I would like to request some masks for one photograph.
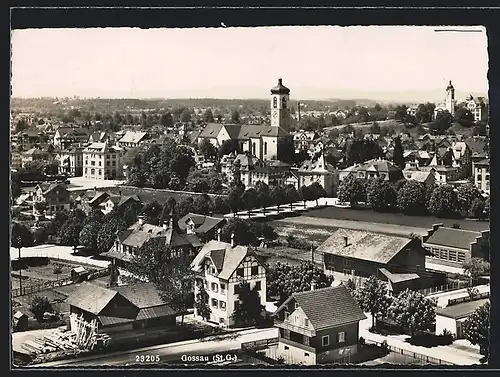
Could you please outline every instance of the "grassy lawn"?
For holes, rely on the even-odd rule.
[[[332,233],[337,228],[331,227],[322,227],[310,225],[306,227],[298,225],[300,224],[285,223],[278,221],[272,221],[268,223],[273,227],[280,237],[285,237],[289,235],[293,235],[293,236],[301,239],[305,239],[309,242],[319,244],[326,240]],[[308,216],[309,212],[304,215]]]
[[[451,227],[454,223],[459,224],[461,229],[479,231],[489,229],[489,221],[479,221],[459,219],[442,219],[431,216],[407,216],[400,213],[381,213],[375,212],[369,209],[355,209],[332,207],[327,207],[320,209],[315,209],[305,212],[304,216],[321,218],[345,220],[399,225],[426,228],[431,228],[433,224],[442,223],[447,227]]]
[[[385,356],[369,361],[361,363],[363,365],[370,366],[374,366],[386,364],[405,365],[428,365],[430,364],[421,360],[395,352],[391,352]]]

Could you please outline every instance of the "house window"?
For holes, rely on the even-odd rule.
[[[465,253],[461,252],[458,252],[458,257],[457,262],[459,263],[463,263],[465,259]]]
[[[239,287],[240,289],[239,285],[235,285],[234,288],[234,294],[239,294]]]
[[[339,332],[337,336],[338,342],[339,343],[344,343],[345,341],[345,332]]]
[[[253,266],[255,267],[251,267],[251,275],[253,276],[258,275],[258,266]]]
[[[457,261],[457,252],[455,251],[451,251],[450,249],[449,254],[449,260],[452,261]]]
[[[286,311],[285,311],[284,315],[284,319],[287,320],[289,319],[290,313]]]
[[[444,260],[448,260],[448,255],[447,250],[443,249],[441,249],[440,254],[440,259]]]
[[[351,264],[351,260],[349,259],[344,258],[343,262],[344,264],[344,266],[349,267]]]
[[[278,99],[279,98],[275,97],[273,99],[273,108],[277,108]]]
[[[304,353],[304,356],[307,357],[309,356],[309,353]]]
[[[288,346],[284,346],[284,350],[289,350],[289,347]]]
[[[309,337],[304,335],[303,338],[303,344],[308,345],[310,345],[310,339]]]
[[[267,142],[264,142],[264,153],[266,156],[267,152]]]
[[[242,268],[238,268],[237,271],[237,276],[240,277],[244,277],[244,269]]]
[[[285,328],[283,337],[286,339],[290,339],[290,330],[286,330]]]
[[[226,309],[226,302],[222,301],[219,301],[219,306],[222,311],[225,311]]]
[[[215,308],[219,307],[218,306],[218,300],[213,298],[212,301],[212,306]]]
[[[299,305],[296,301],[295,303],[295,309],[298,309],[299,307]]]
[[[213,266],[210,271],[211,273],[211,274],[215,275],[216,274],[216,270]]]
[[[220,319],[219,317],[219,324],[225,324],[225,319],[221,317]]]
[[[304,318],[304,326],[307,327],[309,326],[309,322],[308,318]]]
[[[234,304],[234,310],[238,310],[239,306],[239,301],[235,301]]]
[[[217,293],[218,291],[218,287],[217,283],[212,283],[211,285],[211,289],[212,291]]]
[[[226,287],[225,283],[220,283],[221,293],[224,293],[226,288]]]
[[[256,290],[260,291],[261,289],[261,282],[259,281],[257,282],[256,282],[255,286]]]
[[[330,342],[330,340],[329,335],[326,335],[322,337],[322,346],[329,346]]]

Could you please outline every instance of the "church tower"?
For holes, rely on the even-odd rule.
[[[446,110],[448,110],[453,117],[455,110],[456,99],[455,101],[455,90],[452,84],[451,80],[450,79],[448,87],[446,88],[447,96],[446,94],[445,106]]]
[[[271,127],[280,127],[287,132],[289,132],[290,126],[289,96],[290,90],[282,84],[282,80],[281,77],[278,81],[278,85],[271,89]]]

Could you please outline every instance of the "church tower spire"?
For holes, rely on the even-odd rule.
[[[455,110],[456,99],[455,101],[455,90],[452,84],[451,79],[446,89],[447,95],[446,94],[445,106],[446,110],[448,110],[453,117]]]
[[[271,89],[271,127],[280,127],[288,133],[290,128],[290,124],[289,99],[290,89],[284,86],[281,78],[278,79],[278,85]]]

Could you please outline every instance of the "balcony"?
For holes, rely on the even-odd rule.
[[[274,324],[276,327],[295,332],[309,337],[313,337],[317,334],[316,333],[315,331],[304,327],[292,324],[291,323],[287,321],[287,322],[279,320],[275,320]]]
[[[299,348],[303,350],[314,354],[316,353],[316,349],[308,345],[291,340],[286,338],[280,337],[279,340],[280,342],[290,346]]]

